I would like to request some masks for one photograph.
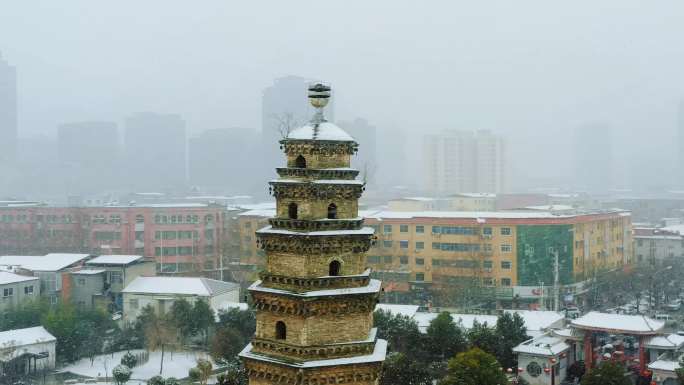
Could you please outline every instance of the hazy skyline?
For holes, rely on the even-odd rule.
[[[6,60],[17,68],[19,83],[19,137],[54,133],[60,123],[88,120],[121,121],[138,110],[181,114],[187,122],[189,136],[219,127],[261,127],[261,92],[279,76],[292,75],[324,79],[334,85],[337,120],[363,117],[382,131],[397,129],[416,135],[443,129],[490,129],[509,138],[515,175],[526,175],[534,165],[536,175],[572,174],[572,139],[575,128],[595,121],[613,126],[616,162],[630,168],[630,162],[652,162],[670,170],[677,160],[675,134],[677,106],[684,95],[684,49],[679,40],[684,34],[684,3],[672,0],[655,3],[622,0],[566,3],[542,1],[438,2],[381,1],[328,3],[296,1],[235,4],[218,1],[193,2],[163,1],[100,3],[77,1],[8,2],[0,5],[0,51]],[[539,162],[539,156],[556,162]]]

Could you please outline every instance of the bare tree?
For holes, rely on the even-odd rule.
[[[296,118],[294,114],[290,112],[285,112],[277,114],[275,113],[270,115],[270,117],[275,123],[275,129],[278,131],[282,138],[286,138],[292,130],[300,125],[300,120]]]

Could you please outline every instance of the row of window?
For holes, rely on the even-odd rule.
[[[74,218],[70,215],[36,215],[34,219],[38,222],[57,223],[72,223]],[[25,214],[11,215],[13,214],[4,214],[0,216],[0,223],[10,223],[14,222],[21,223],[27,223],[34,218],[29,216]]]
[[[432,245],[432,249],[435,250],[459,252],[479,252],[481,248],[480,244],[460,243],[455,243],[433,242]],[[508,244],[500,244],[500,251],[503,253],[508,253],[512,252],[512,245]],[[382,248],[392,248],[394,245],[394,241],[390,240],[386,240],[382,241]],[[400,240],[399,245],[401,249],[409,249],[409,240]],[[424,250],[424,242],[418,240],[415,244],[415,250]],[[492,244],[483,244],[482,249],[486,252],[492,252]]]
[[[178,239],[182,240],[185,239],[199,239],[199,232],[195,230],[196,231],[155,231],[155,239],[158,240],[162,239],[167,240],[173,240]],[[205,230],[205,236],[209,239],[213,239],[214,230]]]
[[[10,297],[14,296],[14,288],[4,288],[3,291],[3,297]],[[24,294],[27,295],[33,295],[34,293],[34,286],[25,286],[24,289]]]
[[[466,268],[472,269],[479,267],[479,261],[474,260],[456,259],[432,259],[431,262],[433,267],[443,267]],[[393,262],[393,256],[367,256],[367,262],[371,264],[381,264],[379,263],[390,264]],[[512,267],[512,261],[500,261],[500,267],[504,270],[510,270]],[[493,269],[493,261],[489,260],[485,260],[482,267],[486,269]],[[414,261],[416,266],[421,266],[425,265],[425,258],[415,258]],[[400,264],[404,265],[408,265],[408,256],[400,256]]]
[[[176,256],[197,255],[198,249],[191,246],[172,246],[168,247],[164,246],[163,249],[163,256]],[[214,254],[214,245],[206,245],[204,248],[204,254]],[[155,256],[161,256],[162,251],[160,247],[155,247]]]
[[[510,287],[512,283],[512,282],[510,278],[501,278],[500,281],[500,286],[505,287]],[[495,286],[495,280],[492,278],[484,278],[482,283],[486,286]],[[425,280],[425,274],[423,273],[416,273],[415,276],[415,281],[421,282]]]
[[[457,226],[432,226],[430,231],[434,234],[465,235],[479,235],[479,227]],[[500,234],[504,236],[508,236],[512,235],[512,231],[511,227],[500,227]],[[393,233],[393,225],[389,224],[384,224],[382,228],[384,234]],[[400,233],[409,233],[409,225],[400,223],[399,228]],[[415,225],[415,233],[421,234],[425,232],[425,227],[422,225]],[[484,227],[482,231],[484,235],[492,235],[493,231],[492,227]],[[379,225],[370,225],[377,231],[379,231]]]

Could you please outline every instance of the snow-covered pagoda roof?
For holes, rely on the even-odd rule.
[[[279,294],[303,298],[309,298],[335,296],[348,295],[356,295],[376,293],[381,290],[381,283],[379,280],[371,279],[368,285],[359,287],[353,287],[321,290],[311,291],[300,293],[293,292],[286,290],[271,288],[262,286],[262,281],[258,280],[251,285],[247,290],[268,293]]]
[[[290,132],[286,139],[289,140],[309,140],[332,141],[340,141],[355,142],[354,138],[352,137],[342,129],[333,123],[327,122],[323,122],[314,124],[309,123]]]
[[[676,334],[672,334],[668,335],[661,335],[650,337],[645,340],[644,345],[647,348],[656,349],[673,350],[677,350],[684,346],[684,336]]]
[[[337,366],[363,364],[384,361],[386,356],[387,344],[385,340],[378,339],[375,344],[373,353],[368,355],[330,359],[296,362],[289,360],[284,360],[269,356],[252,353],[252,344],[247,345],[239,355],[240,357],[262,361],[266,361],[296,368],[312,368],[332,366]]]
[[[271,226],[267,226],[263,228],[256,231],[257,234],[270,234],[293,235],[321,236],[348,235],[373,235],[375,230],[371,227],[364,227],[360,229],[354,230],[333,230],[319,231],[303,232],[293,231],[282,229],[275,229]]]

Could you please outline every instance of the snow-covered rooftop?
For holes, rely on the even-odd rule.
[[[560,213],[548,211],[542,211],[530,210],[528,211],[428,211],[413,212],[393,211],[380,211],[367,217],[380,220],[385,219],[400,219],[423,218],[436,218],[451,219],[455,218],[462,219],[478,219],[482,220],[491,219],[542,219],[571,218],[583,215],[602,214],[606,212],[591,212],[572,214]],[[631,214],[628,212],[616,211],[610,212],[627,216]]]
[[[313,125],[310,123],[302,127],[295,129],[288,134],[287,140],[311,140],[334,141],[354,141],[354,138],[352,137],[342,129],[333,123],[327,122],[323,122],[318,124]]]
[[[559,338],[545,334],[524,342],[513,348],[513,353],[521,353],[530,355],[550,357],[556,356],[561,353],[571,348],[565,341]]]
[[[471,329],[476,321],[481,324],[486,323],[490,327],[495,327],[498,317],[494,315],[463,314],[462,314],[453,313],[451,314],[453,321],[467,330]],[[419,329],[422,333],[426,333],[431,321],[437,317],[440,313],[417,312],[413,317],[417,324]]]
[[[360,229],[356,230],[330,230],[322,231],[300,232],[281,229],[275,229],[271,226],[267,226],[263,228],[256,231],[256,233],[263,234],[272,234],[295,235],[321,236],[342,235],[374,235],[374,229],[371,227],[364,227]]]
[[[670,334],[668,335],[660,335],[647,338],[643,345],[647,348],[660,349],[673,350],[677,350],[684,346],[684,336],[676,334]]]
[[[380,310],[388,312],[393,315],[400,315],[410,317],[414,317],[418,310],[419,306],[415,305],[388,304],[376,304],[375,311]]]
[[[306,298],[310,298],[328,296],[352,295],[376,293],[380,291],[381,287],[381,281],[373,279],[370,279],[368,286],[345,288],[321,290],[298,293],[285,290],[270,288],[261,286],[262,282],[261,280],[254,282],[247,290],[253,291],[287,295],[292,296]]]
[[[492,193],[458,193],[451,196],[456,197],[477,198],[496,198],[496,194]]]
[[[275,209],[254,209],[256,210],[251,210],[238,214],[240,216],[246,216],[265,217],[275,217],[277,213]]]
[[[34,271],[43,271],[47,272],[58,271],[75,265],[85,260],[91,256],[88,254],[68,254],[53,253],[43,256],[0,256],[0,266],[19,266],[24,269]]]
[[[106,270],[102,269],[84,269],[80,270],[72,272],[72,274],[83,275],[95,275],[100,274],[106,272]]]
[[[0,332],[0,346],[12,346],[17,347],[52,341],[56,341],[55,337],[49,333],[46,329],[41,326],[28,328],[9,330],[8,331]]]
[[[663,230],[681,234],[684,235],[684,224],[681,224],[677,225],[672,225],[661,228],[661,230]]]
[[[675,372],[675,370],[679,368],[679,362],[677,361],[662,359],[657,360],[648,364],[648,369],[653,370],[658,370],[670,372]]]
[[[137,255],[103,255],[92,259],[86,262],[87,265],[127,265],[131,263],[135,262],[144,258],[143,256]]]
[[[34,280],[38,280],[40,278],[36,277],[20,275],[9,272],[0,271],[0,285],[6,284],[10,284],[28,281]]]
[[[525,323],[525,326],[528,331],[528,335],[532,335],[529,333],[535,331],[539,332],[555,326],[563,326],[561,324],[565,318],[563,314],[558,312],[550,311],[517,310],[506,310],[505,313],[517,314],[522,318]]]
[[[655,320],[642,315],[629,315],[595,312],[590,312],[577,319],[571,321],[571,326],[580,329],[600,330],[601,331],[642,335],[651,335],[656,334],[664,328],[664,322]]]
[[[198,277],[138,277],[123,289],[122,293],[155,294],[184,295],[212,296],[239,289],[239,285],[233,283]]]
[[[387,342],[380,339],[376,341],[373,353],[369,355],[311,361],[299,362],[294,362],[290,360],[281,360],[273,357],[252,353],[252,345],[250,344],[245,347],[239,355],[240,357],[276,363],[287,366],[298,368],[308,368],[362,364],[385,361],[387,347]]]

